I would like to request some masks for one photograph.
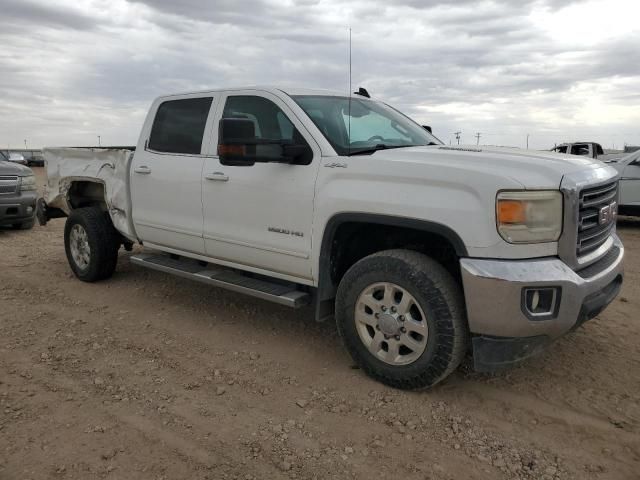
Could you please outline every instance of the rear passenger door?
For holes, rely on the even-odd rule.
[[[146,245],[162,247],[204,255],[202,192],[202,171],[204,163],[203,144],[207,144],[215,103],[213,96],[199,94],[161,99],[149,111],[153,119],[146,122],[142,137],[134,156],[131,169],[132,218],[138,235]]]

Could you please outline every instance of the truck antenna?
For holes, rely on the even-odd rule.
[[[348,95],[349,93],[348,102],[348,154],[350,157],[351,149],[350,125],[351,121],[351,108],[352,86],[352,43],[351,39],[352,35],[352,30],[350,26],[348,27],[349,35],[349,86]]]

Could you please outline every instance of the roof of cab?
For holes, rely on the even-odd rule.
[[[316,89],[292,87],[262,86],[245,86],[243,87],[233,87],[192,91],[173,93],[159,96],[160,99],[186,95],[207,94],[241,90],[257,90],[269,92],[276,95],[282,92],[290,96],[297,95],[336,96],[346,96],[346,92],[341,92],[323,89]]]

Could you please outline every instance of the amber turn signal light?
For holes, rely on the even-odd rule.
[[[498,200],[498,222],[501,224],[519,224],[525,222],[526,215],[524,202],[513,200]]]

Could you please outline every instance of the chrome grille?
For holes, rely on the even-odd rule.
[[[0,176],[0,194],[9,194],[16,193],[18,185],[18,176]]]
[[[576,249],[576,255],[579,257],[587,254],[599,248],[609,237],[615,226],[615,219],[600,225],[600,210],[607,207],[617,200],[618,190],[618,182],[616,181],[595,187],[583,189],[580,193],[579,200],[578,231]]]

